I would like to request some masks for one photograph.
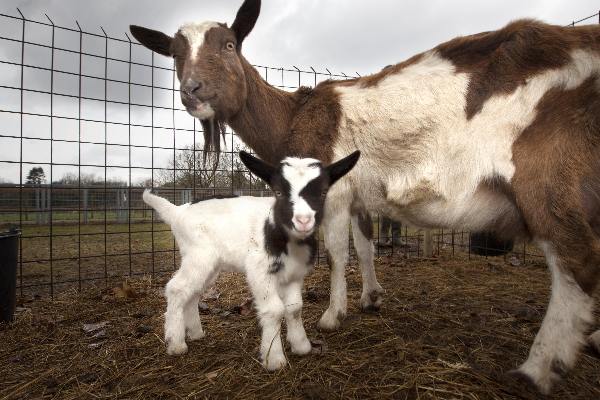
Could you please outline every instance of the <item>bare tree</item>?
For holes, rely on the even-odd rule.
[[[222,188],[245,189],[266,189],[265,185],[259,180],[250,178],[250,174],[238,158],[237,154],[241,149],[241,145],[236,145],[233,152],[224,152],[220,154],[219,161],[214,170],[212,160],[204,160],[201,151],[197,150],[203,148],[197,144],[196,146],[190,145],[176,154],[174,159],[169,160],[167,169],[158,171],[155,186],[174,186],[190,188]]]

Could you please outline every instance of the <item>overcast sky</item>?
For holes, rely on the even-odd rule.
[[[496,29],[517,18],[534,18],[560,25],[597,13],[600,8],[600,1],[582,0],[489,1],[393,0],[263,0],[262,11],[254,30],[244,42],[244,54],[251,63],[276,67],[314,68],[319,71],[366,75],[457,36]],[[3,0],[0,4],[0,13],[17,16],[17,6],[28,19],[46,20],[46,12],[56,25],[76,28],[75,19],[85,31],[101,33],[100,26],[111,36],[124,38],[130,24],[143,25],[172,35],[183,22],[213,20],[231,24],[242,0],[171,0],[167,1],[69,0]],[[0,39],[0,86],[19,85],[20,67],[1,64],[5,61],[19,62],[20,44]],[[0,180],[18,182],[17,166],[1,162],[19,159],[18,140],[0,137]],[[128,133],[118,126],[111,126],[107,134],[101,125],[82,127],[84,140],[103,142],[105,133],[110,142],[127,144]],[[26,142],[23,159],[32,163],[49,161],[49,143]],[[26,69],[24,86],[49,91],[49,72]],[[48,137],[49,122],[41,118],[27,118],[22,130],[26,136]],[[27,93],[24,110],[28,112],[48,113],[49,96]],[[55,143],[54,162],[78,162],[77,145]],[[77,95],[78,85],[73,76],[54,74],[54,91]],[[30,45],[25,52],[26,64],[49,66],[50,52]],[[54,138],[77,139],[77,124],[55,118]],[[82,145],[83,160],[100,166],[105,162],[103,145]],[[77,100],[69,97],[56,97],[54,107],[54,114],[76,116]],[[19,93],[15,90],[0,89],[0,110],[19,110]],[[0,111],[0,134],[19,134],[18,117]],[[88,79],[82,82],[82,95],[94,98],[104,98],[103,81]],[[55,54],[55,68],[76,73],[79,58],[66,54]],[[104,103],[91,101],[83,104],[82,117],[102,120],[104,111]],[[20,38],[20,22],[0,18],[0,36]],[[115,146],[108,150],[106,163],[127,165],[128,149]],[[50,37],[48,29],[28,25],[27,40],[47,44]],[[127,122],[129,111],[127,105],[109,104],[108,119]],[[117,101],[127,101],[128,85],[110,84],[106,96]],[[84,58],[82,68],[86,74],[102,76],[104,65],[97,60]],[[127,63],[110,63],[108,76],[127,81]],[[136,148],[132,157],[135,166],[147,166],[151,159],[151,151]],[[90,53],[103,54],[103,40],[85,38],[84,49]],[[155,144],[173,146],[172,129],[162,132],[155,130]],[[56,40],[65,48],[77,48],[78,35],[57,35]],[[132,103],[148,104],[148,89],[133,88]],[[157,110],[154,125],[169,126],[173,121],[172,114]],[[132,108],[132,121],[149,121],[149,108]],[[134,82],[149,83],[149,69],[133,68]],[[271,75],[269,81],[274,84],[294,86],[298,78],[289,73],[283,81]],[[108,52],[117,59],[127,56],[128,46],[111,45]],[[175,124],[177,128],[194,126],[191,117],[177,113]],[[172,105],[172,93],[155,93],[155,104]],[[172,81],[171,75],[156,73],[154,83],[170,88]],[[132,132],[132,143],[148,144],[148,131]],[[193,135],[178,133],[176,137],[177,147],[193,143]],[[170,157],[169,152],[155,151],[155,165],[163,166]],[[133,60],[149,62],[149,52],[135,48]],[[140,169],[132,174],[132,182],[145,178],[150,173]],[[54,167],[54,179],[74,169]],[[169,67],[172,60],[158,56],[155,61],[160,65]],[[120,177],[127,176],[127,170],[116,169],[107,173]],[[90,168],[88,172],[103,175],[103,168]],[[303,84],[313,84],[309,76],[303,77]],[[585,23],[599,23],[597,16]],[[177,97],[174,104],[181,107]]]
[[[563,26],[574,20],[597,13],[600,8],[600,1],[586,0],[511,0],[493,1],[459,0],[450,1],[434,0],[263,0],[261,14],[254,30],[245,43],[244,50],[246,57],[254,64],[307,67],[327,67],[333,71],[366,74],[397,62],[455,36],[496,29],[516,18],[534,18]],[[56,24],[75,27],[74,19],[78,20],[85,30],[100,32],[99,25],[103,26],[109,35],[123,36],[130,24],[144,25],[173,34],[183,22],[211,20],[232,24],[241,0],[171,0],[167,1],[147,0],[126,1],[120,0],[4,0],[0,6],[4,13],[14,14],[17,6],[30,19],[45,19],[44,13],[48,14]]]

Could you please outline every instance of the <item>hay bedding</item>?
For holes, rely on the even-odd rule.
[[[504,384],[502,372],[512,368],[525,359],[546,307],[549,278],[544,265],[512,266],[501,261],[454,259],[410,260],[383,258],[377,260],[378,275],[387,292],[381,314],[359,314],[357,307],[360,290],[360,272],[353,266],[349,272],[349,315],[341,331],[320,334],[314,327],[328,300],[328,268],[321,265],[310,275],[306,285],[304,318],[308,335],[315,344],[313,354],[305,357],[289,356],[290,367],[272,374],[264,371],[257,360],[259,333],[254,313],[247,301],[248,294],[241,276],[224,275],[201,307],[202,317],[207,336],[199,342],[190,343],[190,353],[180,357],[167,357],[162,337],[164,299],[160,294],[166,280],[139,279],[118,287],[64,293],[54,300],[25,301],[15,323],[0,326],[0,398],[53,398],[68,399],[91,398],[162,399],[219,398],[288,398],[324,399],[341,398],[445,398],[492,399],[535,397],[517,387]],[[600,399],[600,360],[587,352],[582,355],[577,367],[557,389],[555,399]]]

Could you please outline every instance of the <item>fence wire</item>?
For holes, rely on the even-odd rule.
[[[47,21],[30,20],[17,10],[19,15],[0,14],[0,180],[0,227],[18,226],[22,231],[19,259],[18,286],[21,294],[54,295],[56,290],[81,286],[87,282],[103,281],[108,285],[110,280],[124,276],[169,273],[177,268],[178,254],[171,232],[140,199],[144,187],[157,187],[161,195],[178,204],[215,194],[270,195],[269,190],[248,172],[238,158],[238,151],[247,148],[228,127],[216,173],[203,165],[201,125],[180,106],[176,77],[171,60],[158,56],[131,40],[127,33],[122,38],[86,31],[75,21],[76,28],[55,25],[46,14]],[[348,79],[349,75],[324,71],[254,65],[263,78],[272,85],[285,90],[294,90],[301,86],[314,86],[326,79]],[[403,227],[377,234],[377,255],[422,256],[423,232]],[[434,233],[434,254],[469,253],[469,233],[439,230]],[[522,261],[539,255],[524,245],[516,252]],[[380,223],[378,215],[375,223],[376,233]],[[597,14],[573,23],[589,20]],[[325,260],[321,251],[318,260]]]

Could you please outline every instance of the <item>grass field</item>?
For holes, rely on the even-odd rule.
[[[96,224],[103,223],[105,219],[110,223],[118,223],[120,214],[124,220],[128,220],[127,213],[130,212],[132,223],[142,222],[151,220],[151,211],[148,209],[143,209],[127,210],[125,209],[120,213],[116,210],[90,210],[86,212],[74,210],[53,210],[51,215],[54,224],[72,224],[85,223],[86,213],[88,223]],[[50,220],[50,211],[24,211],[20,213],[12,211],[0,211],[0,224],[14,224],[18,225],[21,222],[26,225],[42,224],[48,224]]]
[[[172,235],[167,225],[157,223],[107,224],[103,224],[71,225],[56,225],[50,230],[50,226],[24,226],[22,231],[21,250],[22,267],[18,272],[18,282],[26,292],[40,294],[49,293],[51,283],[56,285],[55,289],[60,290],[89,279],[100,280],[131,274],[151,274],[159,271],[172,270],[176,264],[177,256]],[[67,283],[61,286],[61,282]]]
[[[18,272],[18,285],[20,294],[47,295],[74,287],[79,288],[85,286],[90,281],[104,281],[107,285],[115,278],[127,275],[153,275],[157,273],[174,271],[178,264],[178,254],[172,235],[168,226],[158,221],[152,222],[148,213],[146,222],[117,223],[113,221],[86,224],[62,223],[57,222],[51,225],[23,224],[21,246],[21,262]],[[408,257],[418,257],[423,255],[423,232],[414,229],[402,228],[401,240],[407,245],[393,248],[375,246],[376,256],[400,253]],[[466,253],[469,237],[467,232],[435,231],[434,236],[434,254],[443,254],[450,255]],[[540,253],[531,246],[516,246],[515,251],[516,256],[522,259],[524,250],[530,260],[536,260],[540,257],[531,255]],[[378,225],[375,220],[373,228],[377,235]],[[320,251],[320,260],[325,260],[324,252]],[[351,258],[355,254],[351,248]]]

